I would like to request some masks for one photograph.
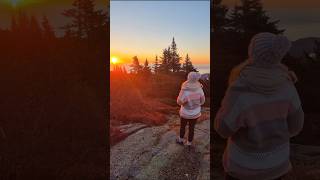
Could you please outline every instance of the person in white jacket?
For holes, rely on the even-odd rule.
[[[177,103],[181,106],[180,109],[179,113],[181,121],[180,128],[180,135],[177,139],[177,143],[183,145],[184,145],[184,140],[185,130],[187,123],[189,126],[189,130],[188,139],[186,143],[187,146],[191,146],[194,134],[194,130],[197,119],[201,116],[201,107],[205,102],[205,96],[202,87],[201,83],[199,81],[201,74],[197,72],[190,72],[188,75],[187,81],[186,81],[182,84],[180,92],[178,97],[177,98]]]

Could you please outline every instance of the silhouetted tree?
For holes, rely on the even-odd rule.
[[[238,42],[236,47],[241,52],[246,55],[247,53],[247,47],[252,37],[256,34],[262,32],[268,32],[278,34],[282,34],[285,30],[280,29],[279,30],[277,26],[280,20],[272,20],[267,14],[262,5],[261,0],[241,0],[241,5],[236,5],[232,10],[230,17],[230,23],[227,27],[229,31],[237,34],[233,37],[229,37]]]
[[[154,73],[157,74],[159,72],[159,68],[160,64],[159,63],[158,56],[155,57],[155,62],[153,68]]]
[[[214,33],[217,33],[225,30],[225,26],[229,23],[229,19],[227,18],[227,14],[229,9],[224,5],[222,5],[222,0],[217,0],[213,1],[213,13],[214,11],[213,20],[213,25]]]
[[[187,54],[185,59],[185,63],[184,61],[182,68],[183,72],[188,73],[193,71],[197,71],[195,67],[194,69],[194,67],[188,54]]]
[[[260,32],[269,32],[277,34],[283,33],[285,31],[283,30],[279,30],[277,26],[280,20],[276,20],[272,21],[269,19],[271,19],[266,13],[261,2],[261,0],[241,0],[241,5],[239,6],[235,6],[230,17],[231,19],[231,23],[233,30],[248,36],[250,37]]]
[[[149,67],[149,63],[147,59],[146,59],[144,63],[143,69],[142,70],[145,76],[150,76],[151,72],[151,68]]]
[[[173,38],[170,48],[169,49],[170,56],[169,59],[169,70],[172,70],[172,72],[179,72],[181,68],[181,64],[180,63],[181,58],[178,53],[177,50],[177,45],[176,45],[174,37]]]
[[[131,65],[130,64],[131,69],[132,67],[131,72],[137,74],[141,72],[142,68],[142,67],[139,62],[139,60],[137,56],[134,56],[133,59],[133,61]]]
[[[79,39],[96,40],[100,40],[106,41],[103,37],[107,38],[107,24],[108,14],[101,10],[95,10],[95,5],[93,0],[76,0],[72,3],[73,7],[63,12],[63,15],[67,17],[72,19],[72,22],[63,27],[67,32],[68,30],[68,36],[70,36],[70,32],[71,34]],[[99,39],[96,39],[98,35]]]
[[[170,54],[170,46],[168,49],[164,49],[162,53],[162,56],[160,57],[161,59],[161,63],[159,67],[159,71],[162,73],[168,73],[170,71],[169,67],[170,57],[171,59]]]

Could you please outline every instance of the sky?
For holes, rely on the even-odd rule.
[[[320,37],[320,0],[305,0],[301,1],[291,0],[262,0],[262,1],[267,12],[272,18],[280,20],[279,27],[286,29],[285,34],[291,40],[296,40],[301,38],[310,37]],[[236,4],[240,4],[238,0],[223,0],[223,4],[225,4],[232,7]]]
[[[58,35],[62,33],[60,27],[65,25],[69,20],[60,14],[65,10],[71,8],[72,2],[75,0],[0,0],[0,28],[4,29],[10,27],[11,16],[15,14],[19,11],[23,11],[30,15],[33,15],[39,18],[43,16],[43,15],[47,15],[50,21],[53,25]],[[95,0],[96,8],[99,9],[106,9],[107,1],[103,0]]]
[[[156,55],[161,56],[162,50],[168,47],[171,43],[174,36],[178,51],[184,60],[187,53],[195,65],[210,64],[210,1],[154,1],[150,2],[146,1],[111,1],[110,8],[110,38],[111,56],[115,56],[125,63],[131,63],[133,56],[137,56],[142,63],[147,58],[150,63],[153,63]]]

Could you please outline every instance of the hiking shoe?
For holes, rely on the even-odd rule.
[[[191,143],[193,142],[186,141],[188,142],[185,144],[188,150],[193,152],[195,150],[195,146]]]
[[[187,141],[186,145],[189,147],[193,146],[192,145],[192,142]]]

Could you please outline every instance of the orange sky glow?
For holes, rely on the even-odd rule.
[[[110,11],[111,17],[110,23],[111,27],[110,38],[110,55],[119,59],[120,64],[131,64],[133,56],[137,56],[141,65],[148,59],[149,64],[153,64],[157,55],[159,62],[162,55],[162,51],[170,45],[174,36],[177,46],[178,52],[181,57],[182,64],[187,54],[189,55],[193,64],[198,65],[210,65],[210,1],[191,2],[175,1],[171,2],[167,1],[155,1],[151,2],[145,1],[111,1]]]

